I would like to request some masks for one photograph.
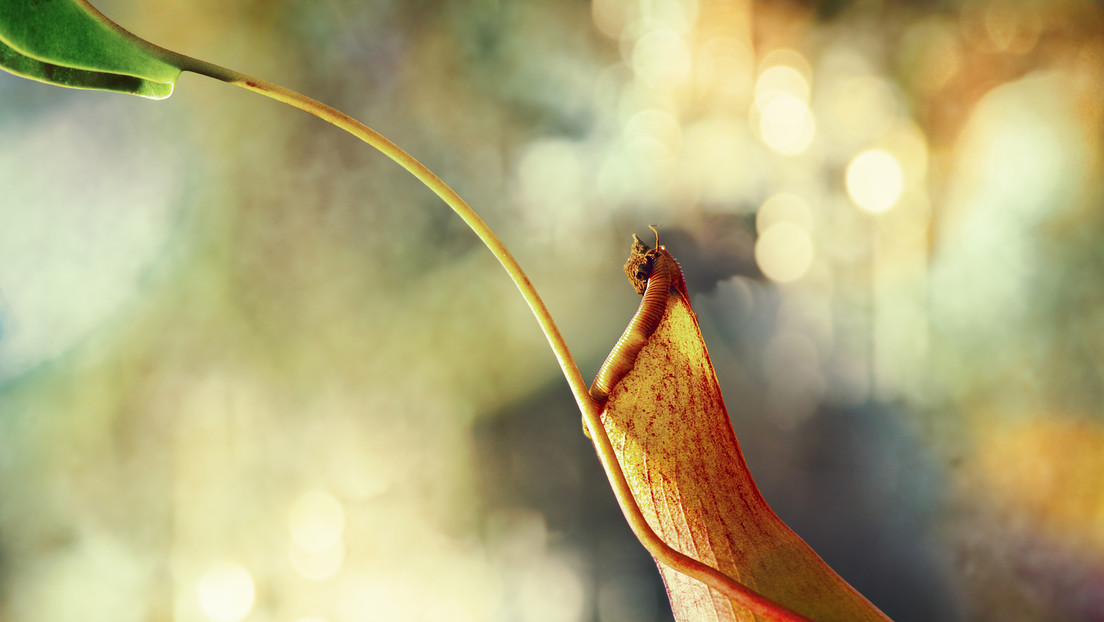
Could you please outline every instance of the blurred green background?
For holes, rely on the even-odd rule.
[[[591,2],[264,0],[174,2],[102,0],[96,5],[123,26],[160,45],[281,83],[344,110],[396,141],[454,186],[492,225],[529,272],[589,378],[635,309],[637,298],[620,271],[632,235],[655,223],[683,269],[750,468],[773,507],[846,578],[895,620],[1102,620],[1104,612],[1104,7],[1090,0],[828,1],[595,0]],[[0,79],[0,621],[103,622],[659,621],[671,618],[655,567],[623,523],[544,338],[500,267],[448,209],[397,166],[329,125],[244,91],[188,74],[166,102],[56,88],[1,74]]]

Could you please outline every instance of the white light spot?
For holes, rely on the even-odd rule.
[[[778,48],[766,53],[761,59],[759,63],[760,70],[764,72],[769,68],[780,66],[784,66],[798,72],[808,82],[812,74],[812,69],[808,61],[805,56],[795,50],[787,48]]]
[[[814,251],[813,243],[808,233],[798,225],[790,222],[777,222],[761,234],[756,242],[754,253],[757,263],[764,274],[773,281],[784,283],[795,281],[803,276],[808,270],[812,262]]]
[[[643,34],[637,41],[633,49],[632,64],[636,76],[647,85],[657,89],[667,89],[679,86],[688,80],[692,69],[691,55],[683,39],[671,29],[664,27],[657,27]]]
[[[236,622],[244,617],[252,608],[254,600],[254,586],[252,578],[248,572],[239,565],[227,562],[216,565],[203,574],[196,586],[200,607],[207,616],[218,622]]]
[[[809,101],[810,88],[806,79],[798,70],[788,66],[773,66],[763,71],[756,82],[755,93],[757,104],[761,104],[775,97],[782,95],[791,95],[805,102]]]
[[[345,516],[340,502],[331,495],[323,491],[315,490],[303,494],[294,503],[289,514],[289,525],[292,538],[297,545],[309,551],[321,551],[331,548],[341,539],[345,523]]]
[[[340,568],[344,560],[345,547],[343,542],[339,541],[332,546],[323,550],[317,551],[308,550],[294,544],[290,547],[289,554],[291,564],[299,574],[305,578],[316,581],[322,581],[334,575]]]
[[[338,620],[342,622],[398,622],[420,618],[417,611],[420,607],[420,601],[427,596],[425,592],[414,588],[395,576],[357,574],[342,577],[336,588],[335,607]]]
[[[885,150],[875,149],[862,152],[852,160],[847,169],[846,176],[846,184],[849,195],[858,206],[871,212],[879,213],[890,209],[900,198],[904,189],[904,177],[902,169],[896,158]]]
[[[812,114],[806,103],[795,95],[783,94],[770,99],[759,108],[758,130],[761,138],[768,147],[784,155],[796,155],[802,153],[812,142],[815,126]]]
[[[798,225],[809,233],[813,231],[813,216],[812,211],[806,202],[799,196],[789,193],[778,193],[767,199],[758,210],[756,216],[756,231],[761,234],[768,230],[774,224],[782,222],[788,222]]]
[[[680,34],[686,33],[693,28],[697,21],[699,9],[698,0],[657,0],[641,3],[643,13],[648,19],[658,21]]]

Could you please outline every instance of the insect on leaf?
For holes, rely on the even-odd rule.
[[[181,70],[165,60],[156,47],[137,38],[110,21],[85,0],[0,0],[0,68],[17,75],[44,82],[68,87],[129,93],[155,99],[163,99],[170,95]]]

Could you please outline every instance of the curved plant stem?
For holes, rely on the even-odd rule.
[[[636,537],[658,561],[703,582],[753,612],[767,619],[788,622],[808,621],[808,619],[774,602],[719,571],[674,549],[659,537],[648,524],[636,502],[601,420],[601,407],[590,395],[581,373],[548,310],[520,265],[490,228],[456,192],[419,161],[386,138],[362,123],[331,107],[284,87],[206,62],[165,50],[166,60],[183,69],[241,87],[302,110],[332,124],[364,141],[403,167],[442,199],[474,232],[498,260],[512,279],[539,323],[570,387],[596,446],[598,456],[609,478],[617,500]]]
[[[573,394],[594,442],[599,459],[610,481],[616,498],[634,534],[657,561],[699,580],[723,594],[735,603],[766,619],[787,622],[809,622],[806,618],[774,602],[719,571],[674,549],[659,537],[648,524],[636,502],[601,420],[601,407],[590,395],[584,379],[552,317],[524,271],[493,231],[457,193],[436,175],[412,156],[374,130],[340,111],[287,88],[160,47],[136,36],[111,21],[86,0],[75,0],[91,13],[98,16],[134,44],[177,68],[238,86],[307,112],[359,138],[403,167],[442,199],[472,230],[499,261],[516,285],[541,327]]]

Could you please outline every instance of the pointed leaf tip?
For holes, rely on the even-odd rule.
[[[165,60],[157,48],[132,35],[108,19],[85,0],[0,0],[0,68],[30,79],[67,87],[129,93],[153,99],[162,99],[170,96],[181,69]]]

